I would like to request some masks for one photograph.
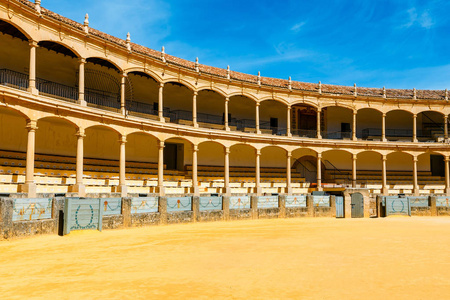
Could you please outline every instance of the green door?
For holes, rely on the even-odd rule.
[[[351,207],[352,205],[351,216],[353,218],[363,218],[364,216],[364,201],[363,197],[361,193],[353,193],[355,194],[351,194]]]

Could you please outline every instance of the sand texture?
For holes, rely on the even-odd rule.
[[[381,219],[348,219],[314,218],[223,222],[149,227],[123,230],[73,232],[66,237],[44,236],[20,240],[0,242],[0,299],[28,299],[32,298],[55,299],[237,299],[262,299],[450,299],[450,218],[411,217]]]

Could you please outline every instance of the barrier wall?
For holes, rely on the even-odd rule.
[[[210,196],[204,197],[158,197],[154,196],[127,198],[107,198],[96,193],[95,198],[83,199],[74,198],[80,203],[98,202],[97,209],[102,215],[101,229],[109,229],[155,225],[178,223],[182,223],[265,218],[321,217],[336,217],[337,208],[336,203],[336,197],[319,198],[308,195],[276,196],[264,196],[214,197]],[[58,197],[52,197],[55,195],[40,195],[42,198],[0,198],[0,239],[6,239],[44,234],[61,234],[66,198]],[[409,197],[412,215],[425,215],[440,216],[450,215],[449,199],[445,197]],[[83,224],[91,223],[89,217]],[[75,226],[72,230],[78,230]]]

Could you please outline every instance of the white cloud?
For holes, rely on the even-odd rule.
[[[296,32],[296,33],[300,31],[302,27],[306,24],[305,20],[304,22],[297,23],[290,28],[291,31]]]
[[[410,28],[414,26],[417,26],[426,29],[431,29],[435,24],[435,22],[432,16],[428,10],[420,11],[420,12],[414,7],[407,10],[407,21],[400,26],[402,28]]]

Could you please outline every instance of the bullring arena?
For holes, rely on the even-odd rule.
[[[400,298],[442,298],[450,292],[448,269],[450,261],[446,254],[450,218],[450,151],[448,131],[449,97],[447,90],[407,90],[309,83],[250,75],[189,61],[132,43],[130,35],[122,40],[89,27],[89,16],[80,24],[41,7],[41,1],[0,0],[0,188],[1,292],[9,298],[60,296],[69,291],[75,297],[110,298],[158,296],[163,297],[279,298],[382,298],[388,290]],[[43,285],[23,289],[17,283],[36,279]],[[65,284],[50,288],[61,269]],[[108,289],[96,287],[109,278]],[[39,235],[31,239],[15,239]]]

